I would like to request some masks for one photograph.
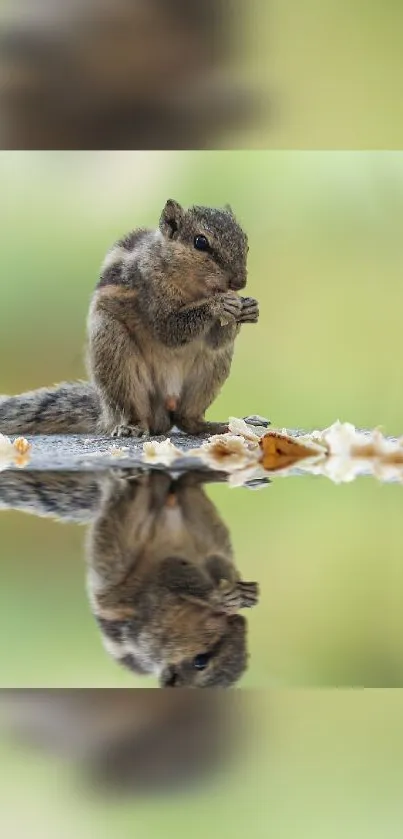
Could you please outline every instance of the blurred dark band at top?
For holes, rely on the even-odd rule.
[[[0,149],[161,149],[202,148],[237,145],[237,133],[259,120],[266,107],[261,96],[242,70],[248,5],[233,0],[72,0],[7,0],[1,10],[0,61]]]

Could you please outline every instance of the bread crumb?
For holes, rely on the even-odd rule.
[[[182,450],[178,448],[171,442],[170,437],[162,441],[147,441],[143,443],[143,459],[146,463],[155,464],[160,464],[166,466],[170,466],[179,457],[183,456]]]
[[[4,470],[12,466],[23,468],[29,463],[30,458],[31,446],[26,439],[21,437],[16,439],[13,443],[8,436],[0,434],[0,471]]]
[[[25,438],[21,437],[19,437],[14,441],[13,445],[17,452],[21,455],[25,455],[30,451],[32,447]]]

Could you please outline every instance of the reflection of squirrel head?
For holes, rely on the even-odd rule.
[[[246,583],[235,580],[234,567],[222,557],[215,557],[203,568],[181,557],[168,557],[146,579],[134,611],[126,604],[96,615],[104,637],[105,647],[121,664],[136,673],[158,672],[161,687],[229,687],[239,679],[246,669],[248,657],[246,642],[247,626],[245,618],[237,613],[238,609],[255,605],[258,599],[257,583]]]
[[[246,643],[247,625],[239,610],[257,605],[258,583],[242,581],[235,565],[228,530],[198,480],[191,472],[174,481],[168,473],[152,472],[125,484],[117,490],[108,488],[99,518],[95,520],[89,542],[88,592],[94,615],[101,630],[106,650],[122,665],[137,674],[154,674],[162,687],[190,687],[229,686],[235,683],[246,669],[248,656]]]
[[[208,286],[213,291],[240,290],[246,285],[248,244],[247,236],[238,223],[230,207],[222,210],[198,206],[185,210],[175,201],[168,200],[161,215],[160,224],[160,231],[169,242],[169,251],[165,248],[171,259],[197,283],[200,275],[202,286],[206,287],[206,276],[208,279]]]

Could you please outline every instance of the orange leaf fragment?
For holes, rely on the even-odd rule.
[[[25,438],[21,437],[15,439],[13,445],[15,449],[19,455],[25,455],[29,453],[31,446]]]
[[[275,431],[270,431],[259,440],[259,445],[263,453],[261,460],[264,469],[274,471],[286,468],[301,460],[311,457],[317,453],[315,450],[301,443],[295,438],[290,437]]]

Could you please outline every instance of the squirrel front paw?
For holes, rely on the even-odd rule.
[[[238,318],[238,322],[243,323],[257,323],[259,316],[259,304],[257,300],[253,298],[249,297],[241,298],[242,306],[240,314]]]
[[[220,581],[218,592],[215,593],[215,598],[218,606],[228,614],[236,614],[241,608],[250,608],[258,603],[259,595],[259,588],[257,583],[253,582],[248,582],[238,581],[235,585],[224,579]]]
[[[122,424],[118,424],[113,430],[111,434],[112,437],[129,437],[144,438],[149,436],[149,431],[145,427],[138,425]]]
[[[250,608],[258,604],[259,596],[259,585],[255,582],[249,582],[239,581],[238,586],[238,590],[241,602],[241,608]]]
[[[232,292],[228,292],[219,296],[217,300],[217,315],[223,325],[233,321],[237,322],[239,320],[242,310],[242,299]]]

